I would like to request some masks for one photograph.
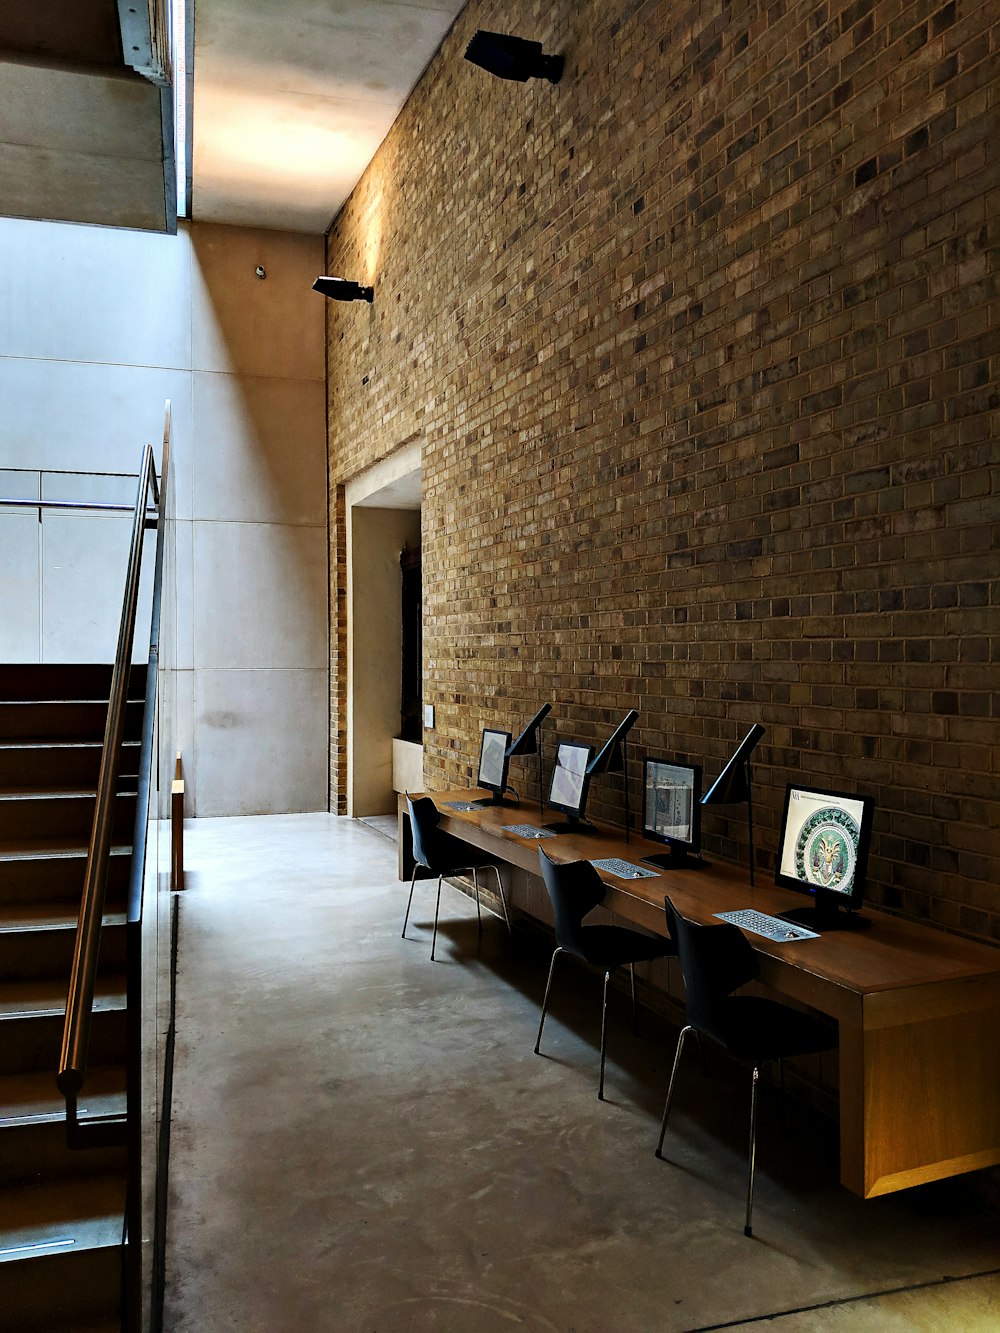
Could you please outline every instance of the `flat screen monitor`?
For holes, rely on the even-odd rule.
[[[728,762],[702,799],[703,805],[726,804],[736,804],[747,800],[748,792],[746,777],[746,766],[753,751],[765,733],[765,727],[756,722],[746,734]]]
[[[507,782],[511,733],[494,729],[483,728],[477,785],[492,792],[494,801],[500,801],[507,786]]]
[[[568,816],[568,822],[547,826],[557,831],[563,831],[578,824],[584,817],[589,784],[588,768],[593,754],[593,746],[569,742],[562,742],[558,745],[555,763],[552,774],[548,802],[550,806]]]
[[[814,906],[780,914],[783,918],[827,929],[856,928],[869,922],[853,914],[863,900],[874,803],[870,797],[790,784],[786,790],[776,863],[775,883],[814,896]],[[852,909],[852,914],[838,909]]]
[[[670,851],[641,858],[646,862],[663,868],[686,866],[693,868],[705,864],[698,854],[700,846],[700,802],[702,771],[700,766],[646,757],[643,774],[643,835],[648,839],[668,844]]]

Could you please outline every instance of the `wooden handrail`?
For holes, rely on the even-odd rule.
[[[157,494],[152,446],[144,446],[134,516],[118,644],[113,671],[93,824],[91,833],[67,999],[61,1055],[57,1083],[66,1098],[71,1119],[75,1120],[76,1098],[85,1077],[94,994],[114,821],[118,770],[124,727],[139,588],[143,539],[148,524],[147,501],[151,486]]]

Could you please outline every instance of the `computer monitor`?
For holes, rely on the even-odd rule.
[[[647,756],[644,761],[643,786],[643,834],[646,839],[666,843],[670,851],[643,857],[643,861],[662,868],[697,868],[706,864],[698,854],[700,846],[700,800],[702,771],[700,766],[673,762]]]
[[[775,883],[814,896],[814,906],[781,913],[783,918],[820,929],[860,928],[870,923],[855,914],[863,899],[874,806],[873,798],[792,784],[786,790],[776,862]]]
[[[477,785],[488,790],[492,793],[491,803],[501,803],[507,784],[511,733],[485,727],[482,736],[481,749]]]
[[[562,821],[545,826],[552,831],[559,832],[569,831],[578,826],[584,817],[590,779],[588,771],[594,747],[578,743],[562,742],[558,745],[555,765],[552,772],[548,804],[568,817],[566,821]]]

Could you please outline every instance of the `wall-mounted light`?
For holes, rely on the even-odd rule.
[[[333,300],[350,302],[356,300],[363,300],[369,303],[373,303],[374,289],[370,286],[364,286],[353,281],[330,276],[320,276],[315,281],[312,289]]]
[[[564,64],[564,56],[543,54],[541,43],[509,35],[479,30],[469,43],[464,58],[500,78],[524,83],[530,78],[543,78],[554,84],[559,82]]]
[[[755,722],[749,730],[716,780],[700,800],[703,806],[747,803],[749,872],[751,887],[755,883],[754,868],[751,755],[765,732],[765,726]]]
[[[625,842],[630,842],[630,818],[628,768],[626,745],[628,734],[639,717],[638,711],[631,708],[609,739],[587,767],[587,777],[593,777],[609,772],[623,772]]]

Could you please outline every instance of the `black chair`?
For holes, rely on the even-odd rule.
[[[675,948],[671,941],[613,925],[582,925],[583,918],[604,899],[606,888],[594,866],[586,860],[558,864],[554,862],[539,847],[539,855],[543,877],[555,914],[556,948],[552,956],[534,1051],[538,1055],[556,960],[561,953],[567,953],[604,971],[600,1073],[598,1098],[603,1100],[606,1051],[606,1021],[608,984],[612,970],[627,963],[630,969],[633,1018],[635,1023],[635,990],[634,963],[675,954]]]
[[[414,800],[407,794],[406,798],[408,806],[414,859],[414,866],[402,932],[404,939],[418,870],[423,867],[438,877],[431,959],[435,960],[435,954],[442,881],[445,875],[472,874],[475,890],[479,933],[482,926],[478,873],[479,869],[492,869],[496,875],[499,894],[508,931],[511,932],[508,908],[499,867],[488,857],[477,855],[474,849],[439,828],[440,814],[430,796]]]
[[[704,1034],[736,1057],[748,1060],[753,1064],[745,1236],[752,1236],[751,1222],[754,1180],[756,1120],[759,1068],[764,1062],[831,1049],[837,1045],[836,1032],[825,1022],[776,1001],[756,996],[736,996],[731,993],[757,976],[760,968],[755,952],[739,928],[727,921],[705,926],[679,915],[668,897],[664,900],[668,928],[676,946],[686,990],[686,1025],[679,1034],[655,1156],[662,1159],[662,1148],[681,1054],[687,1033]]]

